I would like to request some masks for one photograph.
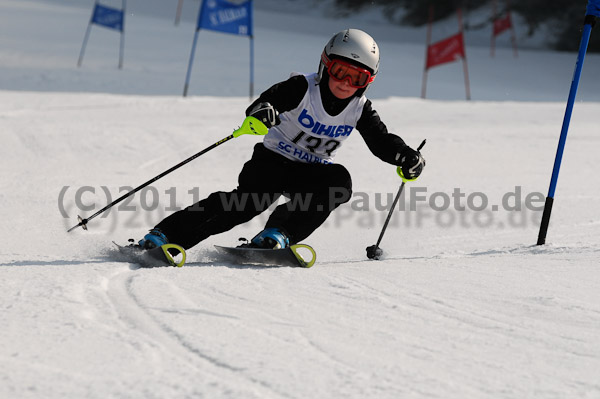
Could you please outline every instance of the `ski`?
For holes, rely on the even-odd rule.
[[[309,268],[313,266],[316,260],[316,253],[313,248],[305,244],[296,244],[283,249],[270,249],[239,247],[227,247],[214,245],[220,253],[224,254],[234,261],[243,264],[250,264],[268,266],[285,266]],[[300,249],[305,249],[311,254],[312,258],[307,260],[297,251]]]
[[[186,260],[186,255],[185,251],[181,246],[174,244],[166,244],[152,249],[146,250],[137,245],[122,246],[114,242],[120,253],[125,256],[125,259],[129,262],[138,264],[142,267],[146,268],[170,266],[182,267]],[[174,258],[181,254],[180,261]]]

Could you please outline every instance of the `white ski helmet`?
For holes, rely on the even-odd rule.
[[[361,66],[370,71],[373,77],[378,73],[380,60],[380,55],[378,46],[374,39],[364,31],[357,29],[346,29],[335,34],[329,41],[325,47],[322,54],[319,66],[318,73],[319,80],[323,79],[323,74],[327,69],[326,60],[332,58],[340,58],[358,66]],[[363,89],[361,89],[361,95],[368,87],[370,83]]]

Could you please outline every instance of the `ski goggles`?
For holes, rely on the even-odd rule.
[[[347,80],[351,87],[356,88],[363,88],[374,81],[375,77],[369,70],[359,67],[340,59],[329,59],[324,51],[322,54],[322,60],[327,69],[330,77],[339,82]]]

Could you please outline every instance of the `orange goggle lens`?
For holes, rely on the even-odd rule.
[[[356,66],[342,60],[337,59],[329,60],[325,55],[323,60],[326,60],[326,64],[329,75],[336,81],[342,81],[347,80],[352,87],[357,88],[364,88],[375,79],[368,70]]]

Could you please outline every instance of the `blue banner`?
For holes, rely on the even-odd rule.
[[[252,36],[252,0],[248,0],[241,2],[237,2],[225,0],[204,0],[199,15],[197,23],[197,30],[201,29],[205,29],[245,36]]]
[[[588,0],[588,3],[586,15],[592,15],[598,17],[600,17],[600,0]]]
[[[121,10],[100,5],[101,4],[96,4],[92,18],[92,23],[94,23],[108,28],[117,30],[123,32],[123,11]]]

